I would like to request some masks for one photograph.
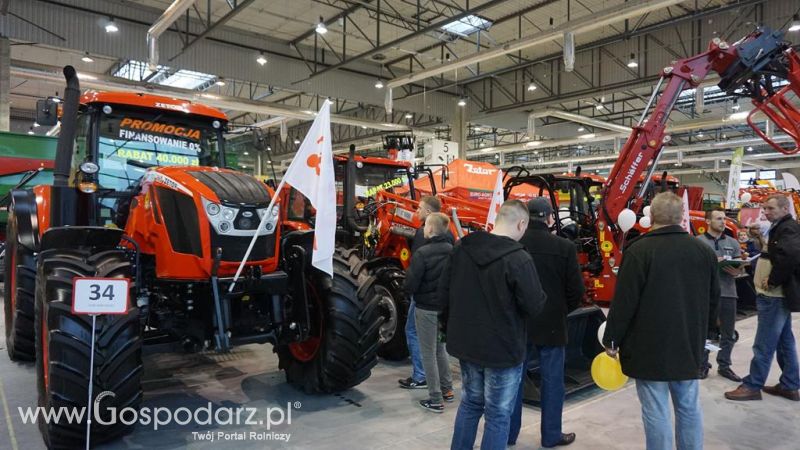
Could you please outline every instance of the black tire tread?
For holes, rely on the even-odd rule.
[[[34,361],[35,357],[34,326],[34,301],[36,278],[36,257],[34,253],[18,243],[16,221],[12,210],[9,214],[7,230],[7,238],[6,255],[4,259],[4,277],[6,281],[4,287],[4,303],[6,346],[9,357],[15,361]],[[11,252],[15,252],[14,267],[9,264],[12,260],[9,256]],[[12,296],[16,296],[13,311],[11,305]],[[15,286],[14,292],[10,291],[13,278]]]
[[[288,382],[307,393],[330,393],[342,391],[358,385],[369,377],[372,369],[377,363],[378,331],[382,320],[375,305],[363,305],[356,295],[357,284],[348,272],[346,263],[340,258],[334,257],[334,275],[330,289],[323,291],[318,287],[321,292],[324,312],[324,331],[320,348],[315,358],[307,362],[298,361],[292,355],[287,346],[278,347],[277,351],[281,362],[280,366],[285,369]]]
[[[37,277],[35,334],[36,346],[40,356],[37,360],[39,406],[50,408],[87,406],[88,384],[91,349],[91,316],[71,314],[72,277],[120,277],[131,278],[132,265],[123,251],[112,250],[95,253],[80,249],[53,249],[40,253]],[[103,399],[101,411],[106,407],[116,407],[118,412],[127,407],[138,409],[142,399],[141,379],[142,369],[141,349],[142,345],[141,330],[137,307],[131,305],[125,315],[97,316],[93,393],[94,398],[103,391],[112,391],[116,396]],[[74,448],[85,445],[85,422],[76,424],[49,424],[39,421],[39,426],[47,446],[51,448]],[[133,427],[121,423],[106,425],[92,422],[92,443],[100,443],[115,439],[129,432]],[[41,327],[42,313],[48,325],[49,389],[44,387]]]
[[[343,249],[339,248],[337,252],[348,265],[350,274],[358,282],[358,297],[363,303],[374,297],[379,286],[387,290],[392,297],[398,315],[396,328],[393,337],[388,341],[380,344],[378,351],[378,356],[388,360],[397,361],[405,360],[409,355],[405,332],[406,325],[410,303],[402,289],[405,278],[405,273],[401,267],[393,264],[389,264],[368,269],[365,261],[361,259],[359,248]]]

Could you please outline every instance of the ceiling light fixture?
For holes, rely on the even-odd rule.
[[[109,18],[109,22],[105,25],[105,31],[108,33],[115,33],[119,31],[119,29],[115,22],[114,22],[113,18]]]
[[[633,53],[631,53],[629,61],[627,64],[627,67],[632,68],[637,68],[638,66],[638,62],[636,61],[635,54]]]
[[[216,85],[221,87],[226,85],[225,81],[221,78],[220,78],[215,82],[215,86]]]
[[[320,16],[320,20],[315,29],[316,33],[322,35],[328,32],[322,16]]]
[[[586,129],[582,126],[581,126],[576,130],[579,132],[584,132],[585,130]]]
[[[466,103],[466,98],[462,97],[463,98],[460,98],[457,104],[462,107],[466,106],[467,102]]]
[[[95,62],[94,61],[90,56],[88,52],[86,52],[84,56],[80,59],[84,62],[89,63]]]
[[[262,51],[257,58],[256,61],[259,65],[264,66],[267,62],[267,60]]]
[[[696,138],[700,138],[704,137],[704,133],[701,131],[699,131],[696,136],[698,137]]]
[[[405,116],[406,119],[411,119],[413,118],[413,114],[409,113],[406,113]]]
[[[532,92],[536,90],[537,88],[536,84],[532,81],[531,81],[527,88],[527,91]]]
[[[245,151],[243,153],[244,156],[249,156],[249,152]]]
[[[800,31],[800,15],[794,13],[793,18],[790,27],[789,26],[788,31],[793,32]]]
[[[27,133],[28,135],[32,135],[34,134],[33,127],[34,126],[31,126],[28,131]]]
[[[748,146],[746,150],[749,152],[752,152],[753,151],[753,147],[752,146]]]
[[[298,145],[302,142],[298,139],[300,138],[295,138],[294,140],[294,144],[297,145]]]
[[[378,79],[374,85],[376,89],[380,89],[384,88],[384,85],[381,79]]]

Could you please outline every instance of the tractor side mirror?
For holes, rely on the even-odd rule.
[[[39,125],[46,126],[55,126],[58,122],[58,103],[49,97],[48,99],[37,100],[36,109],[37,107],[36,116],[36,121]]]

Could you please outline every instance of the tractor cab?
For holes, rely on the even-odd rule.
[[[91,212],[91,225],[125,228],[132,199],[142,191],[143,186],[156,179],[166,180],[161,167],[225,167],[223,132],[228,121],[223,113],[215,109],[171,98],[131,93],[90,92],[81,96],[70,173],[70,185],[78,186],[83,193],[94,193],[97,199],[96,210]]]

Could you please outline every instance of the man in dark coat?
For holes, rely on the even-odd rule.
[[[439,338],[439,314],[444,308],[443,300],[438,297],[438,289],[441,276],[453,247],[444,235],[449,234],[449,218],[441,213],[431,213],[426,219],[424,227],[426,243],[416,251],[406,272],[404,287],[406,294],[414,297],[416,305],[415,318],[422,360],[428,388],[429,398],[419,402],[420,406],[432,412],[440,413],[444,411],[443,401],[453,401],[454,397],[449,360],[444,343]]]
[[[716,309],[720,294],[718,261],[714,253],[709,247],[690,235],[680,226],[683,216],[682,199],[669,191],[656,195],[651,205],[652,230],[629,243],[624,253],[602,343],[610,355],[616,355],[618,348],[623,372],[635,380],[641,405],[647,449],[673,449],[674,435],[679,437],[678,448],[703,448],[703,429],[698,387],[705,356],[706,336],[714,324],[709,313]],[[669,404],[671,394],[678,430],[673,430]]]
[[[512,200],[504,203],[497,214],[495,226],[491,233],[478,231],[465,236],[454,248],[448,266],[442,274],[440,297],[447,300],[447,310],[442,313],[446,319],[448,352],[460,360],[463,394],[456,418],[451,450],[472,450],[481,416],[486,420],[481,448],[485,450],[505,449],[508,438],[510,417],[521,376],[525,352],[527,319],[538,314],[544,304],[546,296],[541,287],[533,260],[518,241],[526,231],[529,219],[527,207],[520,201]]]
[[[724,394],[729,400],[758,400],[762,398],[761,391],[795,401],[800,401],[800,372],[795,339],[792,331],[791,312],[800,312],[800,225],[790,214],[790,200],[782,195],[772,195],[763,205],[764,214],[771,223],[767,244],[758,260],[754,277],[757,294],[758,324],[753,346],[753,356],[750,367],[750,373],[736,390]],[[775,352],[782,374],[776,386],[764,386]]]
[[[532,359],[534,344],[539,357],[541,378],[541,446],[550,447],[571,444],[575,439],[575,433],[562,433],[562,414],[565,392],[564,380],[565,348],[567,341],[567,315],[579,306],[584,290],[583,282],[575,245],[570,241],[552,234],[549,229],[554,223],[553,209],[549,198],[539,197],[528,202],[530,221],[527,231],[520,241],[533,258],[543,289],[548,297],[541,314],[527,320],[528,343],[525,369]],[[508,445],[515,445],[521,427],[522,399],[528,371],[524,369],[512,416]]]

